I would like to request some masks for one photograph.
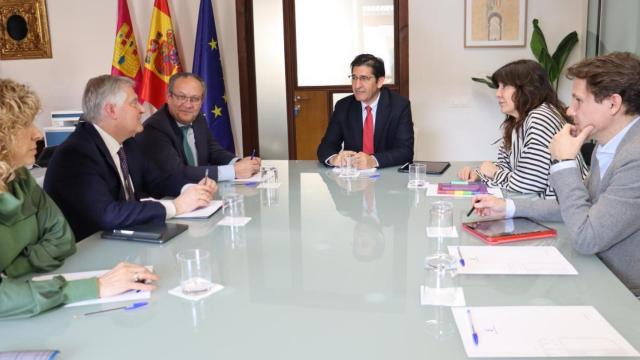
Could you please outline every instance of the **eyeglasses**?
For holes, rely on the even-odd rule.
[[[351,81],[355,83],[356,81],[367,82],[372,79],[374,78],[374,76],[360,75],[360,76],[353,74],[348,76],[351,80]]]
[[[202,101],[202,97],[198,96],[191,96],[191,97],[183,95],[176,94],[172,92],[172,93],[169,94],[174,98],[180,103],[183,103],[188,101],[190,103],[199,103]]]

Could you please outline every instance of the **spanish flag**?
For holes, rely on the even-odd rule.
[[[141,98],[151,103],[155,108],[159,108],[165,103],[167,96],[167,89],[169,78],[174,74],[182,71],[171,19],[170,11],[166,0],[155,0],[145,58],[144,65]]]
[[[137,44],[128,7],[127,0],[118,0],[118,16],[113,56],[111,74],[115,76],[122,76],[127,77],[135,81],[136,91],[140,99],[142,85],[142,75],[140,59],[138,53]]]

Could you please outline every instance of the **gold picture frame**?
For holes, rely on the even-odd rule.
[[[527,18],[527,0],[465,0],[465,13],[464,48],[477,47],[524,47],[526,40]]]
[[[2,0],[0,3],[0,60],[53,58],[52,54],[48,22],[46,5],[45,0]]]

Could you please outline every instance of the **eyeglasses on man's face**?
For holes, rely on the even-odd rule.
[[[190,103],[194,103],[196,104],[201,102],[203,97],[199,96],[187,96],[179,94],[176,94],[172,92],[170,94],[176,101],[180,103],[184,103],[188,101]]]
[[[374,76],[370,75],[360,75],[360,76],[353,74],[352,74],[347,77],[352,80],[351,81],[355,83],[356,82],[359,80],[361,82],[367,82],[375,78]]]

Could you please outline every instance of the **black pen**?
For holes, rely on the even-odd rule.
[[[473,202],[471,208],[466,215],[467,217],[471,216],[472,212],[473,213],[475,209],[475,203],[480,202],[477,200]]]

